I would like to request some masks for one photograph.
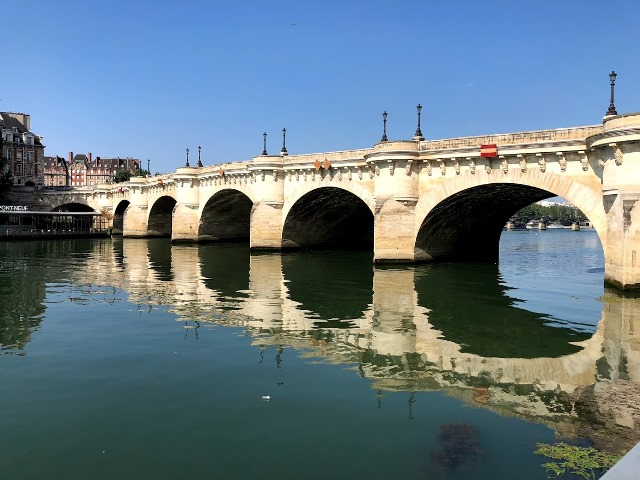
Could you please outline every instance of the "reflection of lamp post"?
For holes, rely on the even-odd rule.
[[[609,74],[610,82],[610,104],[608,109],[606,113],[606,116],[614,115],[618,115],[614,104],[614,94],[615,82],[617,75],[614,70]]]
[[[186,162],[185,167],[190,167],[189,162],[189,148],[186,148]]]
[[[280,154],[283,156],[289,154],[287,153],[286,144],[286,128],[283,128],[282,133],[283,131],[283,145]]]
[[[198,158],[197,167],[202,169],[203,165],[201,161],[201,146],[198,146]]]
[[[385,110],[383,113],[383,134],[381,140],[381,142],[387,142],[388,140],[386,132],[387,117],[387,113]]]
[[[422,107],[419,103],[416,108],[417,108],[418,119],[417,128],[414,136],[414,140],[424,140],[424,138],[421,131],[421,113]]]
[[[266,144],[267,134],[265,131],[263,134],[263,150],[262,155],[268,155],[267,153]]]

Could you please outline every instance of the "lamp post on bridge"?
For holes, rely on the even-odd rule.
[[[151,176],[150,167],[150,159],[147,159],[147,175],[150,176]]]
[[[417,128],[414,136],[413,139],[417,141],[421,141],[424,140],[421,130],[420,119],[421,121],[421,112],[422,108],[421,104],[418,104],[416,108],[417,108],[417,112],[418,118]]]
[[[203,165],[201,161],[201,146],[198,146],[198,158],[197,167],[202,169]]]
[[[267,154],[266,144],[267,134],[265,131],[263,134],[263,150],[262,155],[266,156]]]
[[[185,167],[189,168],[190,167],[189,162],[189,148],[186,148],[186,162]]]
[[[289,154],[288,153],[286,147],[286,128],[283,128],[282,132],[283,134],[283,145],[280,154],[281,156],[285,156]]]
[[[387,142],[388,140],[386,130],[387,118],[387,114],[386,109],[383,113],[383,136],[382,134],[381,142]]]
[[[610,89],[611,87],[610,96],[610,104],[606,114],[606,116],[614,115],[618,115],[614,104],[614,94],[615,82],[617,75],[612,69],[612,71],[609,75],[610,81]]]

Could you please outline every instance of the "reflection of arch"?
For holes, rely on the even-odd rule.
[[[151,237],[170,237],[172,232],[172,216],[173,210],[176,204],[176,200],[169,196],[162,196],[155,201],[149,212],[147,235]]]
[[[113,226],[112,235],[122,235],[124,226],[124,215],[126,210],[131,203],[127,200],[121,200],[118,204],[114,212],[113,221]]]
[[[442,333],[443,339],[460,345],[460,352],[486,357],[515,358],[555,358],[579,352],[584,347],[574,344],[591,338],[592,334],[565,327],[547,325],[555,321],[550,315],[530,311],[517,306],[518,299],[508,295],[509,288],[501,283],[498,265],[480,264],[475,265],[449,263],[445,264],[415,266],[415,288],[418,295],[417,303],[429,311],[428,318],[431,325]],[[466,297],[475,301],[459,301],[459,292],[463,292]]]
[[[225,189],[214,194],[206,203],[202,210],[198,233],[198,241],[248,241],[250,234],[250,219],[253,202],[247,195],[237,190]]]
[[[249,288],[249,270],[250,254],[247,246],[235,244],[211,244],[198,246],[198,252],[200,267],[200,276],[205,286],[220,295],[221,299],[236,301],[246,299]]]
[[[371,266],[371,252],[346,253],[342,252],[322,253],[297,252],[281,256],[283,277],[286,283],[289,296],[303,311],[310,312],[310,316],[315,320],[314,326],[322,328],[338,328],[353,327],[353,322],[339,322],[343,320],[358,320],[365,316],[372,302],[372,294],[373,270]],[[345,298],[344,291],[349,291],[349,296]]]
[[[373,229],[374,221],[371,207],[357,195],[345,189],[334,187],[322,187],[310,191],[302,196],[291,206],[286,214],[282,236],[282,248],[327,248],[360,249],[372,250],[373,246]]]
[[[149,239],[147,243],[149,267],[156,273],[157,280],[164,281],[173,281],[173,273],[171,267],[171,258],[172,246],[170,241],[163,239]]]
[[[495,177],[479,173],[475,175],[468,174],[449,180],[432,190],[419,201],[416,207],[416,226],[418,231],[416,239],[416,260],[457,259],[488,261],[498,261],[498,245],[503,226],[510,217],[520,209],[536,201],[556,195],[563,197],[580,209],[591,220],[602,241],[605,234],[605,217],[601,193],[580,183],[559,175],[527,173],[508,175],[496,181]]]

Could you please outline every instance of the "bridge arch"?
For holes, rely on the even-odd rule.
[[[177,202],[173,197],[165,195],[160,197],[154,202],[149,211],[147,226],[147,236],[152,237],[171,237],[172,231],[173,210]]]
[[[370,191],[360,186],[349,183],[337,185],[326,184],[318,186],[313,183],[305,183],[287,195],[287,201],[284,206],[283,211],[283,218],[287,217],[291,209],[302,197],[315,190],[326,188],[333,188],[348,191],[361,200],[368,206],[372,213],[374,214],[376,202],[375,196],[372,191]]]
[[[374,223],[373,206],[375,202],[373,195],[365,200],[361,196],[363,191],[354,192],[350,189],[327,185],[319,188],[309,189],[303,194],[293,196],[293,200],[283,212],[282,248],[289,249],[309,248],[318,249],[329,248],[352,249],[373,249]]]
[[[574,179],[551,173],[529,172],[517,172],[499,176],[480,173],[473,175],[469,173],[447,180],[423,196],[416,206],[416,229],[415,260],[459,259],[464,260],[497,261],[500,236],[504,225],[510,217],[520,209],[537,201],[554,196],[563,197],[582,211],[592,223],[604,246],[606,231],[606,215],[602,202],[602,193],[599,188],[592,187]]]
[[[216,241],[231,242],[248,241],[250,236],[250,224],[253,201],[246,193],[235,189],[223,189],[212,195],[206,202],[201,211],[198,232],[198,242],[205,242]]]
[[[96,211],[92,207],[86,204],[81,203],[77,202],[70,202],[68,203],[62,204],[58,206],[51,209],[52,212],[91,212]]]
[[[117,205],[114,211],[113,218],[113,225],[112,234],[117,235],[122,235],[124,227],[124,216],[126,211],[130,204],[130,200],[121,200]]]

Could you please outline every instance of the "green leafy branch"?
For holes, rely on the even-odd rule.
[[[541,443],[537,444],[534,453],[548,457],[558,461],[541,464],[547,470],[548,478],[559,478],[568,473],[590,480],[599,478],[621,458],[621,455],[617,455],[601,451],[591,447],[581,447],[562,443],[550,444]]]

